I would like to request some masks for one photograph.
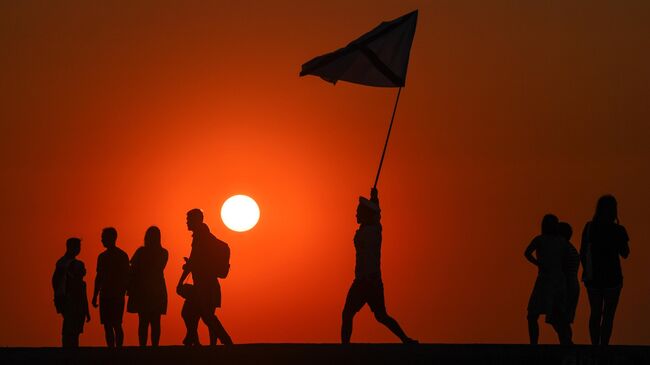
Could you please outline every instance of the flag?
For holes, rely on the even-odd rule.
[[[418,11],[416,10],[389,22],[383,22],[377,27],[353,41],[345,47],[330,53],[315,58],[302,65],[300,76],[314,75],[334,84],[340,80],[371,86],[384,87],[404,87],[405,83],[410,51],[415,32]]]

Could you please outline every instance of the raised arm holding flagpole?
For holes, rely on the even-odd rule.
[[[369,305],[377,320],[384,325],[405,344],[415,344],[419,341],[409,338],[395,319],[388,315],[385,304],[380,262],[382,238],[382,228],[377,186],[393,124],[399,98],[405,82],[410,50],[414,35],[418,15],[417,10],[391,21],[383,23],[341,49],[315,58],[303,65],[300,75],[315,75],[334,84],[340,80],[376,87],[399,87],[387,135],[370,199],[359,197],[356,217],[359,227],[354,236],[354,244],[356,253],[355,278],[348,292],[342,314],[341,341],[344,345],[350,342],[354,315],[366,304]]]

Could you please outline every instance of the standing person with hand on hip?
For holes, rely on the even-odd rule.
[[[529,299],[527,310],[527,317],[530,345],[538,345],[539,330],[538,319],[543,313],[546,317],[546,322],[552,325],[558,336],[560,344],[571,344],[571,330],[567,315],[567,280],[562,266],[566,261],[570,250],[568,241],[561,237],[558,232],[559,220],[554,214],[547,214],[542,218],[541,234],[535,237],[526,248],[524,254],[525,258],[537,268],[537,275],[534,286]]]

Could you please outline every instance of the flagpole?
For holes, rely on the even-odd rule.
[[[391,132],[396,111],[401,91],[402,87],[400,87],[397,94],[396,100],[393,111],[386,139],[381,158],[373,188],[374,189],[376,189],[379,178],[383,163],[387,147]]]

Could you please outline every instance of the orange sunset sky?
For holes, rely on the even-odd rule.
[[[572,224],[578,236],[601,194],[612,193],[618,198],[620,217],[630,236],[631,255],[623,264],[625,281],[611,342],[618,344],[650,344],[650,237],[648,223],[650,200],[650,1],[292,1],[227,1],[5,2],[0,3],[0,246],[1,250],[0,346],[58,346],[61,321],[52,304],[51,274],[69,236],[81,236],[88,287],[92,290],[102,227],[113,226],[119,230],[118,245],[132,256],[150,225],[158,225],[171,258],[165,271],[170,301],[163,323],[161,344],[180,344],[185,330],[179,313],[182,301],[173,291],[192,238],[185,226],[185,211],[200,206],[215,235],[231,244],[231,275],[222,283],[223,307],[216,312],[236,342],[338,342],[341,310],[354,274],[355,211],[358,194],[367,194],[373,182],[397,90],[338,83],[335,87],[315,77],[298,78],[301,64],[318,55],[335,50],[384,21],[418,8],[420,12],[409,68],[379,186],[384,230],[382,262],[387,308],[411,336],[425,342],[527,343],[526,306],[537,270],[523,258],[524,248],[538,232],[542,215],[550,211]],[[241,234],[228,230],[219,219],[220,206],[229,195],[250,194],[261,206],[261,219],[255,229]],[[356,316],[353,342],[397,342],[366,308]],[[576,343],[587,343],[588,305],[583,287],[574,328]],[[83,346],[104,345],[98,310],[91,309],[92,318],[80,340]],[[137,315],[125,314],[126,345],[137,345]],[[541,342],[557,342],[549,326],[541,326]]]

